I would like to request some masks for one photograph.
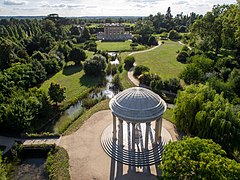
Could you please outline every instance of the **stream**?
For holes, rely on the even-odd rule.
[[[88,96],[88,98],[90,98],[94,99],[106,97],[107,99],[111,99],[114,95],[118,93],[118,91],[114,91],[112,82],[113,76],[111,73],[110,75],[106,75],[106,84],[104,88],[98,89],[91,92]],[[77,102],[69,107],[64,113],[64,115],[66,115],[69,117],[78,116],[79,112],[80,114],[83,107],[82,106],[82,99],[80,98]],[[110,62],[111,65],[118,65],[119,63],[119,62],[118,58],[115,58],[115,60]],[[109,52],[108,54],[113,57],[117,56],[116,55],[116,53],[114,52]]]

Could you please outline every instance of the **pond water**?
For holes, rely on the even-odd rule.
[[[23,159],[21,164],[17,167],[16,172],[14,178],[14,180],[47,180],[48,178],[46,170],[46,159],[44,158],[27,158]]]
[[[95,99],[105,97],[110,99],[111,98],[116,94],[119,92],[113,89],[112,78],[113,80],[113,75],[109,74],[111,75],[106,75],[106,84],[104,88],[98,89],[95,90],[88,95],[88,98],[92,98]],[[76,103],[70,106],[64,113],[64,115],[67,115],[69,117],[78,116],[82,109],[82,99],[79,99]],[[116,56],[116,53],[114,52],[109,52],[108,54],[111,56],[115,56],[117,58],[114,61],[110,61],[111,65],[118,65],[119,63],[119,61]]]

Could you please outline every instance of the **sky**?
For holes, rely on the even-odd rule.
[[[45,16],[52,13],[56,13],[63,17],[84,16],[147,16],[151,14],[154,15],[159,12],[165,14],[168,7],[171,7],[171,11],[173,15],[183,12],[183,14],[188,14],[192,12],[195,12],[199,14],[204,14],[212,9],[213,5],[220,4],[231,4],[236,3],[236,0],[0,0],[0,16]]]

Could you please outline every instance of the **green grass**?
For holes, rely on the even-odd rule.
[[[53,151],[52,149],[48,155],[47,162],[46,161],[48,174],[50,180],[60,180],[58,179],[66,180],[70,180],[69,167],[69,157],[67,152],[64,148],[60,147],[56,147]]]
[[[88,110],[83,113],[80,117],[69,126],[63,134],[64,135],[68,135],[78,130],[84,122],[84,121],[88,119],[95,113],[99,111],[109,109],[109,99],[107,99],[105,100],[100,102]]]
[[[124,69],[120,75],[120,77],[123,88],[124,89],[130,88],[135,86],[130,80],[128,77],[128,71]]]
[[[61,134],[64,133],[67,128],[77,119],[85,112],[83,111],[85,110],[81,109],[70,117],[67,114],[63,114],[56,123],[57,124],[54,124],[53,128],[53,132],[57,134]]]
[[[135,57],[136,63],[138,65],[144,65],[150,68],[150,72],[158,74],[161,78],[165,79],[172,78],[180,76],[179,75],[183,70],[185,66],[185,64],[183,64],[177,61],[176,58],[177,53],[176,53],[179,49],[180,51],[182,47],[183,46],[178,43],[173,41],[165,41],[165,43],[160,46],[152,51],[136,54],[132,55]]]
[[[64,69],[57,73],[49,79],[47,80],[41,85],[40,89],[45,90],[43,91],[47,92],[50,85],[53,82],[60,84],[61,87],[65,87],[66,89],[66,98],[60,105],[63,110],[74,102],[78,100],[78,99],[86,94],[99,83],[100,79],[99,77],[89,77],[85,75],[81,67],[79,66],[69,66],[64,68]]]
[[[132,41],[116,42],[106,42],[96,41],[97,45],[97,49],[100,50],[107,51],[111,52],[109,51],[131,51],[133,50],[130,45],[132,42]],[[141,45],[138,45],[135,50],[141,50],[145,49],[145,46]]]
[[[174,124],[176,123],[173,118],[173,109],[171,109],[167,108],[167,109],[163,115],[163,118],[166,119]]]
[[[87,54],[87,59],[90,59],[92,56],[93,58],[94,52],[86,50],[85,49],[86,56]]]

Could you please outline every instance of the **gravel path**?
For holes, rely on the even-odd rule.
[[[140,179],[146,180],[157,179],[155,175],[157,174],[155,166],[151,166],[151,174],[144,173],[143,169],[137,168],[137,173],[128,172],[128,166],[118,163],[112,160],[102,149],[100,141],[101,135],[104,130],[112,121],[112,115],[110,110],[105,110],[96,113],[89,118],[76,132],[72,134],[67,136],[63,136],[60,141],[59,145],[66,149],[69,155],[70,161],[70,174],[72,180],[90,180],[94,179],[101,180],[115,179],[120,180],[122,179],[127,180],[135,180],[133,179],[142,180]],[[180,138],[181,136],[177,131],[175,126],[171,123],[163,119],[163,126],[168,130],[172,137],[174,141]]]

